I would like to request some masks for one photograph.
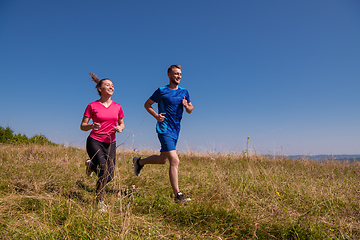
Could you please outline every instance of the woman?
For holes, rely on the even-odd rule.
[[[80,129],[84,131],[92,130],[87,139],[86,145],[86,149],[90,159],[85,162],[87,175],[91,176],[94,171],[98,176],[98,180],[96,184],[96,197],[100,212],[106,212],[106,206],[104,203],[104,196],[106,184],[112,180],[114,176],[116,153],[116,132],[122,132],[125,126],[123,120],[124,114],[121,105],[111,100],[111,97],[114,92],[114,87],[112,81],[106,78],[99,80],[94,73],[89,73],[96,84],[96,88],[100,96],[99,100],[89,103],[85,111],[81,124]],[[92,119],[92,123],[88,122]]]

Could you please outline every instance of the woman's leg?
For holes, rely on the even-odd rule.
[[[106,184],[113,179],[114,175],[115,162],[116,152],[116,143],[103,143],[93,139],[89,137],[87,143],[87,149],[89,156],[92,160],[94,164],[94,171],[98,166],[98,171],[96,171],[99,178],[96,184],[96,197],[98,201],[103,201],[104,197]]]
[[[112,142],[114,143],[111,143],[108,149],[108,155],[109,157],[107,159],[107,174],[106,172],[107,179],[107,183],[113,180],[115,171],[116,153],[116,142]]]

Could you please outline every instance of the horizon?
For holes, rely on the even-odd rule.
[[[323,161],[323,158],[332,157],[336,157],[334,158],[342,157],[339,159],[334,159],[337,160],[351,160],[355,158],[355,160],[359,160],[360,162],[360,154],[332,154],[300,155],[302,154],[288,155],[279,153],[275,154],[260,154],[255,151],[248,149],[249,155],[253,156],[260,155],[272,157],[288,157],[292,158],[305,157],[309,157],[316,160],[319,156]],[[222,152],[220,151],[216,152],[212,151],[212,152],[208,151],[202,152],[193,152],[188,149],[184,151],[179,150],[177,151],[181,154],[199,154],[222,155],[246,155],[248,150],[244,149],[243,151],[239,152]],[[151,152],[155,152],[158,150],[156,149],[152,149],[146,148],[136,149],[126,148],[122,147],[123,143],[121,143],[116,146],[117,151],[145,152],[147,151]],[[66,146],[67,147],[73,147],[86,150],[85,146],[78,146],[67,144],[61,143],[57,143],[57,144]],[[7,126],[8,127],[15,132],[12,134],[22,134],[20,133],[16,133],[11,127]],[[36,136],[27,136],[24,134],[27,138],[30,138]],[[48,140],[47,136],[44,135]],[[40,133],[40,135],[43,135],[43,134]],[[4,126],[0,126],[1,128]]]

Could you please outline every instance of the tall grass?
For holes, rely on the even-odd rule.
[[[359,185],[360,163],[328,161],[321,162],[283,158],[269,158],[265,156],[180,154],[179,184],[183,193],[193,199],[186,205],[174,203],[168,176],[168,165],[146,165],[139,178],[134,176],[131,158],[135,156],[149,156],[148,152],[135,153],[123,150],[117,153],[116,177],[108,186],[105,199],[108,209],[107,213],[98,213],[95,203],[95,187],[96,177],[88,178],[85,174],[84,161],[87,157],[85,150],[70,147],[42,145],[15,145],[0,144],[0,239],[7,239],[356,239],[360,239],[359,208]]]

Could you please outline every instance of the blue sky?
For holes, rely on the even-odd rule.
[[[36,134],[45,134],[51,141],[83,147],[89,132],[82,132],[79,127],[86,105],[99,97],[89,76],[88,71],[96,73],[99,78],[110,78],[115,86],[114,100],[122,105],[125,113],[126,131],[117,135],[117,143],[127,148],[159,150],[159,145],[155,131],[155,119],[146,112],[142,105],[157,88],[168,83],[166,71],[171,64],[182,64],[183,77],[180,86],[188,89],[194,108],[192,115],[184,114],[178,147],[179,151],[212,152],[240,152],[246,149],[246,138],[250,136],[249,145],[252,151],[263,154],[360,154],[360,81],[360,2],[356,0],[314,0],[194,1],[117,1],[71,0],[54,1],[0,0],[0,71],[1,85],[0,126],[9,126],[17,133],[25,134],[30,137]]]

